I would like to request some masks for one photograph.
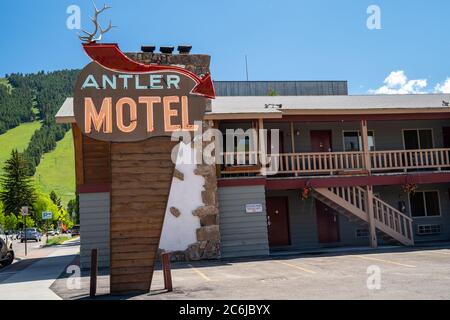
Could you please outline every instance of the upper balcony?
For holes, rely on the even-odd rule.
[[[374,174],[391,173],[400,173],[413,171],[433,171],[450,170],[450,148],[437,148],[435,149],[400,150],[376,151],[370,151],[368,155],[370,160],[370,166],[365,166],[365,153],[361,151],[345,152],[311,152],[274,154],[268,155],[268,164],[264,166],[257,163],[262,153],[224,153],[225,164],[221,169],[221,177],[250,176],[263,175],[283,177],[296,176],[306,176],[366,175],[370,172]]]
[[[231,148],[225,148],[222,154],[224,164],[218,166],[218,172],[222,178],[254,176],[266,176],[270,178],[355,176],[405,174],[424,172],[450,171],[450,109],[442,99],[449,99],[450,95],[431,95],[427,96],[376,96],[358,97],[354,96],[332,97],[260,97],[228,98],[213,105],[213,111],[205,117],[214,121],[227,140],[226,130],[241,129],[245,132],[249,129],[256,129],[257,134],[233,137],[234,152],[228,152]],[[268,102],[281,102],[266,104],[262,109],[258,107],[266,98]],[[267,137],[260,136],[260,129],[267,129]],[[270,130],[279,130],[279,135],[270,136]],[[278,147],[274,149],[273,142],[278,142]]]

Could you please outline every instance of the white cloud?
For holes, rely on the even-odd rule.
[[[387,87],[392,88],[396,87],[397,86],[402,86],[406,84],[407,82],[407,78],[404,72],[405,71],[394,71],[390,73],[390,74],[384,81]]]
[[[388,77],[384,81],[384,85],[377,89],[373,90],[373,89],[369,90],[369,93],[374,94],[421,94],[426,93],[426,88],[428,84],[427,79],[418,79],[408,80],[408,78],[403,70],[391,72]]]
[[[450,77],[446,79],[446,80],[443,84],[439,83],[436,85],[435,90],[436,93],[450,93]]]

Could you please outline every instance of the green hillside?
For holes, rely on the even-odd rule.
[[[0,135],[0,172],[1,172],[5,161],[9,158],[12,150],[17,148],[20,153],[27,147],[32,136],[37,129],[40,128],[41,124],[39,121],[34,121],[36,122],[22,124],[19,126],[7,131],[6,133]]]
[[[66,205],[69,201],[75,197],[75,170],[74,153],[72,132],[68,131],[63,139],[57,142],[57,147],[52,151],[43,155],[42,159],[36,170],[34,178],[38,189],[47,194],[54,190],[61,198],[64,205]]]

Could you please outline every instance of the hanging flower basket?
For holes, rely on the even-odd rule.
[[[413,183],[407,183],[403,185],[403,189],[405,193],[411,194],[415,194],[415,191],[416,193],[418,187],[417,184]]]
[[[312,189],[310,188],[312,187],[306,186],[301,189],[300,196],[302,200],[306,200],[310,197]]]

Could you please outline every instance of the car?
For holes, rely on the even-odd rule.
[[[54,236],[58,234],[57,231],[53,230],[48,230],[46,234],[48,235],[46,236]]]
[[[70,232],[72,236],[76,236],[80,235],[80,225],[74,225],[70,230]]]
[[[6,266],[11,264],[14,260],[14,251],[12,245],[12,239],[6,235],[2,228],[0,228],[0,265],[2,266]]]
[[[21,243],[22,243],[26,240],[25,239],[28,241],[33,240],[40,243],[42,236],[36,228],[28,228],[26,229],[24,234],[23,232],[20,238]]]

